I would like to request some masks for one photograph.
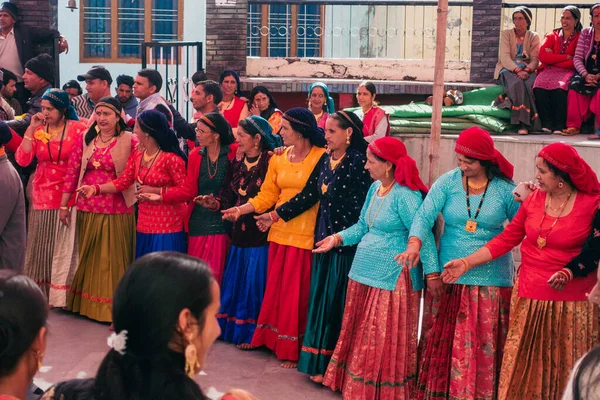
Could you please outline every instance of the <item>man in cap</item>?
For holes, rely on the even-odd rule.
[[[85,74],[77,76],[77,80],[86,82],[86,93],[76,97],[72,101],[78,115],[82,121],[88,120],[88,124],[92,116],[96,103],[98,103],[100,99],[111,96],[110,88],[113,81],[110,73],[104,66],[94,66]]]
[[[29,60],[25,65],[25,71],[23,75],[24,87],[29,90],[32,94],[25,106],[26,115],[22,118],[9,121],[8,125],[22,137],[30,123],[32,116],[38,112],[41,112],[41,97],[47,89],[51,88],[55,78],[54,71],[54,59],[47,54],[42,54]]]
[[[54,40],[54,38],[60,38],[60,52],[68,51],[68,43],[66,39],[60,35],[58,31],[51,29],[37,26],[34,28],[24,25],[18,22],[18,10],[16,5],[7,1],[0,4],[0,66],[14,72],[18,78],[17,91],[16,97],[23,107],[29,95],[24,89],[23,82],[21,78],[24,72],[25,65],[34,55],[33,51],[36,46]]]
[[[70,80],[64,84],[61,90],[65,90],[68,94],[70,100],[72,100],[76,97],[82,94],[82,89],[79,83],[75,80]]]
[[[138,102],[136,98],[133,94],[133,90],[134,80],[132,76],[126,75],[121,75],[116,78],[117,87],[115,88],[117,95],[114,97],[119,100],[125,112],[125,114],[135,119],[137,114]]]

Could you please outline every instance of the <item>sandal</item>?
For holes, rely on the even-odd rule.
[[[576,128],[571,127],[564,129],[561,133],[561,135],[566,136],[572,136],[576,135],[580,133],[580,130]]]
[[[527,135],[529,133],[527,129],[523,128],[522,128],[520,129],[519,129],[517,133],[519,134],[517,135]]]

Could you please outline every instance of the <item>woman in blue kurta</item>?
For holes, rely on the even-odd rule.
[[[371,185],[358,222],[352,226],[319,242],[315,252],[326,252],[335,247],[358,245],[349,276],[345,309],[340,336],[324,379],[324,385],[336,390],[341,390],[344,399],[411,399],[417,371],[417,331],[420,296],[420,291],[423,287],[423,268],[419,265],[411,269],[401,267],[395,260],[396,255],[405,250],[413,218],[421,204],[427,188],[420,179],[415,161],[408,156],[404,144],[395,138],[386,137],[378,139],[369,145],[365,167],[376,182]],[[434,239],[431,230],[423,242],[423,257],[425,272],[430,273],[438,268]]]
[[[491,136],[485,130],[475,127],[463,131],[458,138],[455,149],[460,167],[444,174],[435,182],[415,218],[410,232],[411,242],[406,252],[400,258],[401,263],[407,257],[411,265],[418,253],[419,242],[428,236],[440,212],[445,222],[444,232],[440,240],[439,260],[440,266],[428,278],[434,299],[427,296],[423,326],[421,362],[418,381],[417,399],[458,398],[492,399],[496,397],[504,341],[506,337],[514,268],[512,255],[508,254],[467,273],[454,285],[443,286],[439,278],[442,267],[448,261],[469,255],[503,231],[504,223],[516,214],[519,204],[513,200],[513,167],[495,148]]]
[[[365,169],[367,144],[362,135],[362,121],[352,112],[339,111],[330,115],[326,123],[325,136],[329,152],[316,167],[302,192],[276,209],[275,213],[285,221],[289,221],[319,202],[319,209],[315,232],[315,242],[319,242],[328,236],[348,228],[357,222],[368,191],[373,181]],[[311,278],[308,319],[298,366],[299,370],[310,375],[313,381],[320,383],[336,345],[341,328],[349,273],[357,246],[346,246],[327,253],[319,253],[314,256]],[[260,218],[262,223],[269,226],[272,220],[269,216]]]
[[[236,344],[243,349],[248,349],[255,330],[266,286],[268,253],[267,233],[259,230],[254,218],[255,213],[243,215],[234,223],[231,236],[231,245],[225,267],[221,288],[221,307],[217,318],[222,332],[220,338]],[[269,153],[275,148],[281,146],[281,138],[273,133],[268,121],[258,116],[252,116],[239,121],[237,128],[237,139],[238,147],[243,156],[240,160],[233,160],[228,174],[218,195],[214,198],[211,193],[199,199],[201,206],[220,214],[221,210],[243,205],[251,198],[257,195],[265,178],[270,158]]]

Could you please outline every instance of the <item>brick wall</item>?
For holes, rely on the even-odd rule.
[[[488,83],[492,82],[495,68],[498,58],[498,52],[502,10],[502,0],[473,0],[473,17],[472,38],[471,61],[470,81],[474,83]]]
[[[19,22],[32,26],[50,27],[51,16],[50,9],[50,5],[51,1],[56,4],[56,0],[10,0],[19,8]]]
[[[233,5],[219,6],[215,4],[216,0],[207,0],[206,5],[206,71],[209,79],[218,79],[223,70],[230,69],[237,71],[241,75],[245,75],[246,67],[246,45],[247,11],[248,7],[247,0],[237,0]]]

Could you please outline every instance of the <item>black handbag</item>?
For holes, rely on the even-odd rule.
[[[596,92],[598,88],[597,86],[592,86],[588,85],[585,79],[579,73],[575,73],[572,78],[569,85],[569,89],[586,96],[593,96]]]

